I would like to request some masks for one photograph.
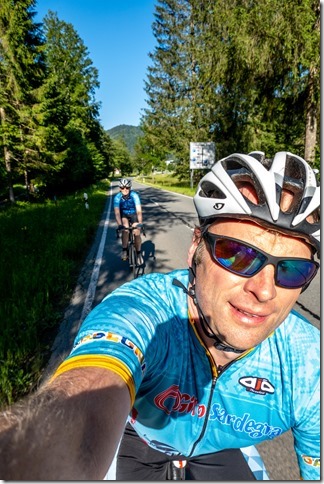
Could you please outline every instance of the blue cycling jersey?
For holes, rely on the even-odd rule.
[[[129,419],[139,435],[153,448],[171,455],[195,456],[219,451],[228,448],[241,448],[274,438],[291,428],[294,436],[294,443],[302,479],[320,479],[320,423],[319,394],[320,344],[318,329],[293,310],[281,325],[264,342],[232,361],[220,375],[210,355],[189,318],[187,297],[183,290],[172,283],[175,278],[188,287],[188,270],[181,270],[165,274],[150,274],[123,285],[106,297],[88,316],[81,326],[71,353],[58,369],[56,375],[75,367],[96,365],[111,369],[120,375],[128,385],[133,405]]]
[[[123,198],[122,193],[120,192],[114,196],[114,208],[119,208],[120,210],[121,216],[128,215],[132,215],[136,214],[136,207],[140,205],[141,205],[140,198],[137,192],[131,191],[130,192],[128,198]]]

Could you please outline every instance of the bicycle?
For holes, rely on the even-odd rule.
[[[119,228],[116,230],[117,234],[117,238],[119,238],[121,230],[129,230],[129,238],[127,252],[128,250],[128,258],[129,266],[132,272],[134,280],[138,276],[141,268],[142,268],[142,274],[144,274],[145,267],[144,264],[140,265],[137,264],[137,255],[135,245],[135,238],[133,233],[134,229],[140,228],[143,235],[146,236],[143,224],[137,224],[136,227],[132,227],[131,220],[129,220],[130,226],[128,227]]]
[[[241,451],[253,474],[256,480],[270,480],[269,476],[264,463],[256,447],[252,445],[247,447],[241,448]],[[189,473],[190,461],[184,460],[174,460],[176,459],[170,461],[168,467],[166,480],[190,480]]]
[[[166,480],[186,480],[186,469],[187,461],[185,460],[173,460],[169,462],[167,471],[167,475]]]

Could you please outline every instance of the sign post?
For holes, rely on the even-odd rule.
[[[215,142],[190,142],[190,171],[191,169],[190,184],[191,188],[193,188],[193,171],[196,169],[210,169],[213,165],[215,161]]]

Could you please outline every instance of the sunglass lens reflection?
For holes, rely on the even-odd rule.
[[[252,248],[237,242],[224,239],[216,241],[215,252],[216,259],[224,266],[240,274],[249,275],[253,275],[264,263],[266,259],[263,255]]]
[[[301,287],[310,281],[314,275],[316,268],[315,264],[310,261],[288,261],[279,261],[278,267],[277,280],[278,284],[288,287]]]

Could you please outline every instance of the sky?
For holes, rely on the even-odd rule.
[[[147,67],[152,64],[148,54],[154,51],[156,40],[153,35],[152,30],[156,0],[37,0],[35,22],[41,22],[49,10],[56,12],[59,20],[72,24],[88,50],[93,66],[97,68],[100,87],[96,92],[96,100],[101,102],[100,119],[103,128],[108,130],[121,124],[138,126],[144,110],[147,106],[144,80],[147,80]]]

